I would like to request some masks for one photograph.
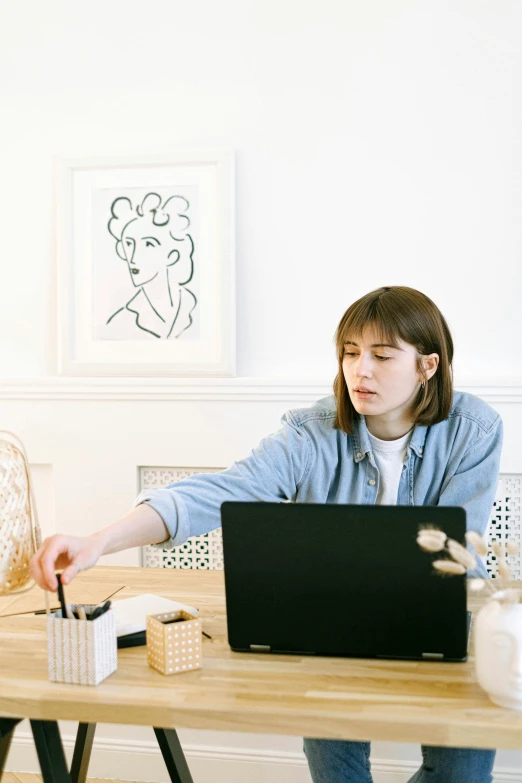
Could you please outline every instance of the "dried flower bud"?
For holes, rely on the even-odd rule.
[[[474,592],[478,592],[484,589],[485,585],[485,579],[476,578],[468,580],[468,585],[470,590]]]
[[[479,555],[487,555],[487,546],[485,541],[483,537],[479,535],[476,531],[468,531],[465,535],[467,542],[472,546]]]
[[[520,554],[520,542],[512,540],[508,540],[506,544],[506,550],[508,555],[515,556]]]
[[[431,552],[436,552],[440,551],[444,548],[447,536],[442,531],[430,530],[425,529],[418,532],[417,539],[416,539],[419,546],[426,551]]]
[[[491,548],[494,554],[498,557],[502,557],[503,555],[503,548],[500,542],[496,541],[495,541],[491,543]]]
[[[462,565],[452,560],[437,560],[433,562],[434,568],[440,572],[455,575],[461,575],[466,573],[466,568]]]
[[[498,562],[498,573],[502,579],[508,581],[512,580],[512,576],[511,571],[509,567],[503,559]]]
[[[464,547],[456,541],[452,539],[448,539],[447,544],[447,548],[452,558],[457,562],[463,565],[467,570],[474,569],[478,566],[475,557]]]
[[[504,591],[499,599],[501,603],[510,603],[515,604],[519,603],[520,598],[520,594],[518,590],[510,588]]]

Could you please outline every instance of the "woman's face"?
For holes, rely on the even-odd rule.
[[[147,214],[130,222],[125,228],[121,241],[126,258],[133,286],[139,287],[151,281],[168,266],[175,262],[179,256],[178,251],[172,249],[172,242],[167,226],[160,226],[154,225],[151,214]]]
[[[346,342],[343,363],[343,372],[352,404],[358,413],[367,416],[382,416],[396,420],[408,418],[419,391],[420,385],[424,379],[417,365],[418,353],[414,346],[402,341],[398,342],[399,348],[380,343],[372,326],[366,326],[361,335],[352,337]],[[427,359],[427,377],[431,377],[437,368],[438,358],[437,354],[431,354]],[[433,372],[428,369],[431,365]]]

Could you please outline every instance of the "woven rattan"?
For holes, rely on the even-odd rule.
[[[29,561],[40,544],[40,533],[32,490],[28,463],[23,443],[13,434],[0,430],[0,594],[8,593],[26,588],[30,582]]]

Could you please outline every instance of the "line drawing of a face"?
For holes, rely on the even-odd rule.
[[[173,244],[168,225],[154,225],[152,212],[141,217],[136,217],[129,222],[123,230],[120,245],[128,265],[132,284],[136,287],[146,284],[157,277],[167,267],[172,266],[180,260],[180,251]],[[179,285],[189,281],[178,280]],[[192,270],[190,270],[190,279]]]
[[[193,261],[194,243],[190,233],[189,202],[182,196],[174,195],[163,201],[157,193],[148,193],[141,202],[134,207],[130,199],[123,196],[116,198],[112,203],[108,230],[116,240],[116,252],[120,259],[126,262],[132,284],[139,291],[125,304],[109,317],[107,325],[118,315],[118,321],[129,320],[129,312],[136,327],[158,338],[176,337],[192,325],[191,313],[197,303],[194,293],[185,287],[193,277],[194,265]]]

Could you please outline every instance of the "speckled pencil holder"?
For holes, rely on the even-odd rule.
[[[87,685],[97,685],[117,669],[117,641],[114,611],[110,609],[92,621],[62,618],[61,610],[47,617],[48,663],[49,680],[56,682]],[[93,611],[95,606],[85,606],[86,611]],[[72,609],[76,608],[73,604]]]
[[[192,615],[182,610],[146,616],[146,626],[147,652],[149,665],[166,675],[177,674],[201,668],[202,664],[202,636],[201,621]]]

